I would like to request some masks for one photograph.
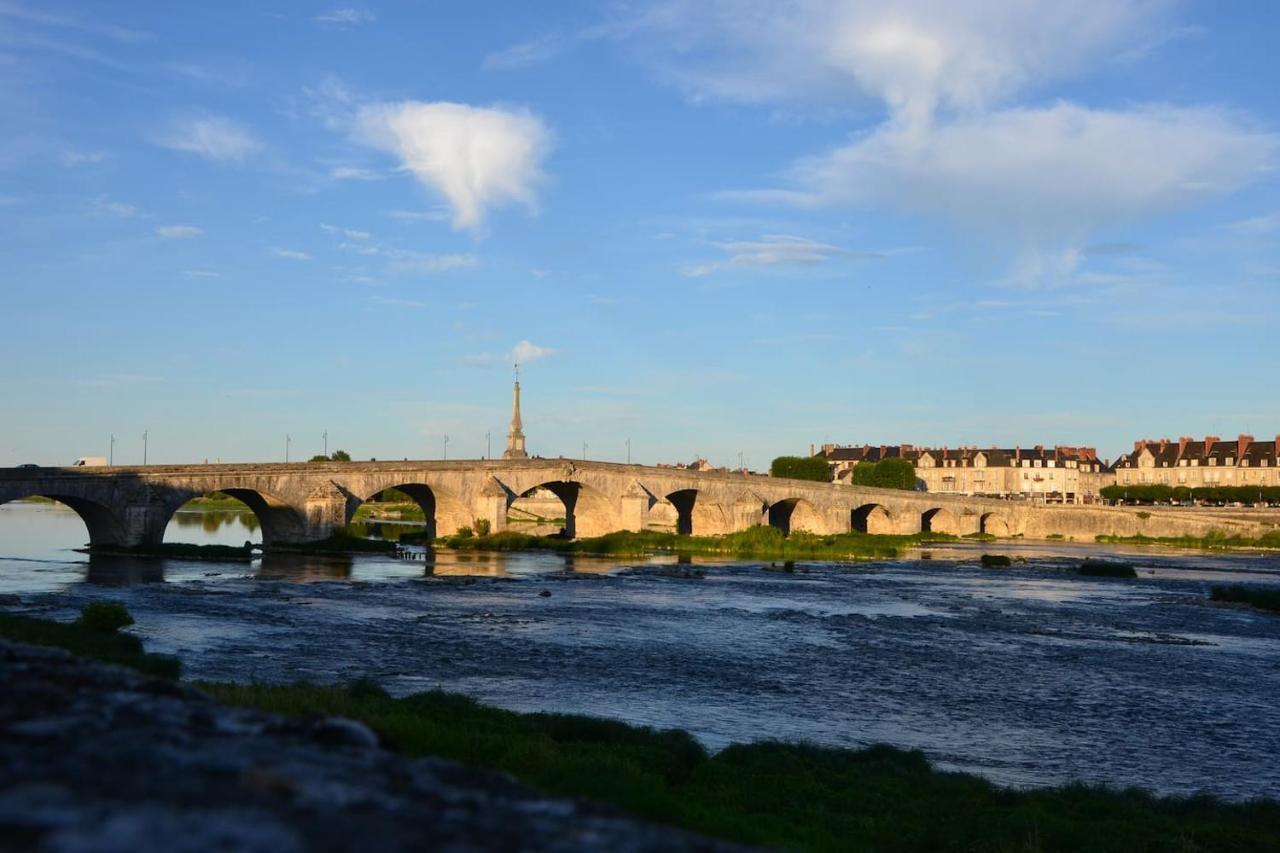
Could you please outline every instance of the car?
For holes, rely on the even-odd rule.
[[[19,469],[34,469],[39,468],[42,466],[32,463],[24,463],[17,466],[15,466]]]

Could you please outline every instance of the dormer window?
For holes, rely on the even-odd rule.
[[[1234,457],[1227,457],[1225,460],[1225,464],[1229,466],[1235,465],[1234,464]]]
[[[1213,457],[1212,457],[1208,460],[1210,466],[1216,466],[1217,464],[1217,459]]]

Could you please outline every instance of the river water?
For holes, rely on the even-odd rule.
[[[1080,780],[1180,794],[1207,791],[1230,799],[1280,795],[1280,617],[1207,602],[1208,587],[1223,582],[1280,586],[1280,558],[1025,543],[948,544],[892,562],[798,565],[591,559],[550,554],[438,555],[427,563],[385,557],[270,557],[249,563],[89,557],[74,550],[87,538],[78,517],[54,504],[0,505],[0,589],[8,608],[70,619],[87,600],[116,600],[129,607],[150,650],[180,655],[186,677],[201,679],[340,682],[368,675],[398,695],[439,687],[512,709],[578,712],[691,731],[710,747],[758,739],[796,739],[852,748],[876,742],[921,749],[940,766],[977,772],[1006,785],[1029,786]],[[258,539],[253,516],[178,514],[166,540],[235,544]],[[1137,564],[1138,580],[1088,579],[1069,573],[1084,557],[1102,553]],[[1024,558],[1011,569],[983,570],[976,562],[984,551]]]

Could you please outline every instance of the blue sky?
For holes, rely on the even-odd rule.
[[[1280,433],[1276,372],[1280,310],[1280,99],[1275,48],[1280,10],[1274,3],[976,0],[591,3],[71,3],[0,0],[0,358],[0,464],[60,463],[116,445],[116,462],[139,462],[146,429],[151,462],[281,459],[288,433],[294,458],[320,451],[323,431],[358,458],[440,457],[479,456],[505,439],[512,361],[521,360],[530,451],[622,460],[628,438],[637,462],[745,458],[754,468],[815,443],[1091,444],[1111,458],[1144,435]]]

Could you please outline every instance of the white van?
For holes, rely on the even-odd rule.
[[[92,467],[107,466],[108,462],[107,457],[95,456],[84,456],[78,458],[72,465],[72,467]]]

